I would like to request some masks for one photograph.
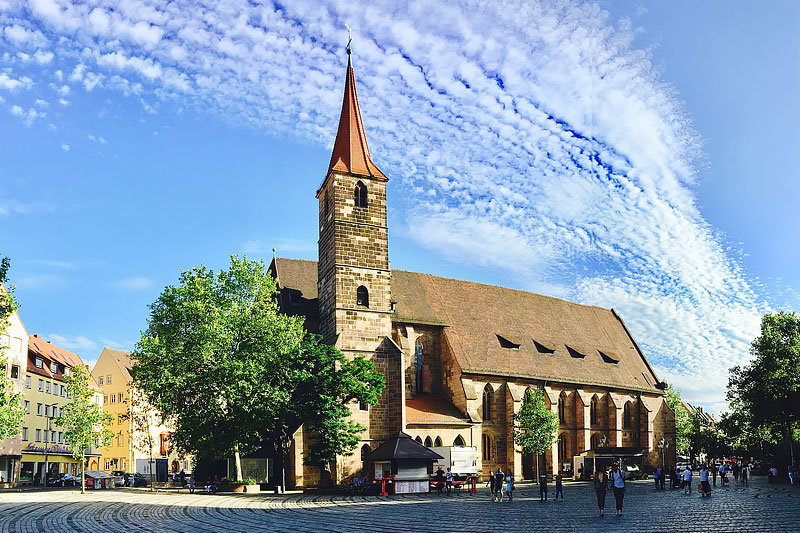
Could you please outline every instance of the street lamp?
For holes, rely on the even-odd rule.
[[[51,423],[55,418],[55,409],[57,408],[57,404],[53,404],[51,407],[51,414],[47,418],[47,430],[45,441],[45,459],[44,463],[43,484],[45,488],[47,487],[48,465],[49,450],[49,446],[51,442]]]
[[[662,462],[662,468],[664,467],[665,461],[665,452],[669,447],[669,443],[663,436],[659,441],[658,445],[657,445],[660,450],[661,454]]]

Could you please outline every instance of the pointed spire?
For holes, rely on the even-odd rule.
[[[348,41],[347,50],[348,62],[343,101],[339,124],[330,162],[328,172],[339,171],[386,180],[389,180],[372,161],[367,143],[357,96],[355,79],[351,59],[351,50],[350,41]]]

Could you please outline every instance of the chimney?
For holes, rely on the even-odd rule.
[[[38,334],[34,334],[33,337],[38,339],[39,337],[39,335]]]

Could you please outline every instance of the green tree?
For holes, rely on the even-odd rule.
[[[85,475],[86,453],[89,447],[110,446],[114,433],[107,427],[112,423],[112,416],[106,412],[102,408],[94,399],[94,391],[89,384],[90,379],[88,369],[82,365],[75,365],[70,368],[69,375],[65,377],[67,394],[73,399],[62,408],[56,424],[64,429],[64,437],[71,447],[74,458],[81,461],[81,492],[85,493]]]
[[[690,444],[690,437],[693,428],[690,414],[683,405],[679,391],[675,389],[669,384],[667,390],[667,403],[673,411],[675,415],[675,422],[676,436],[675,449],[677,454],[684,455],[689,452]]]
[[[744,412],[743,416],[754,422],[755,429],[768,430],[760,433],[780,435],[780,439],[786,444],[790,460],[794,463],[794,445],[800,425],[800,317],[794,313],[779,312],[763,315],[761,325],[761,334],[751,343],[752,362],[745,366],[736,366],[730,369],[727,397],[733,407]]]
[[[232,257],[229,271],[214,272],[203,266],[182,272],[178,286],[168,286],[152,305],[148,326],[132,355],[135,362],[132,373],[136,387],[172,427],[171,442],[180,452],[193,454],[200,458],[235,458],[237,480],[241,480],[240,455],[265,446],[272,446],[281,462],[281,471],[293,434],[304,422],[316,437],[305,462],[316,464],[331,460],[335,455],[352,453],[364,428],[350,421],[348,405],[355,400],[371,404],[376,403],[384,387],[384,379],[371,362],[359,357],[349,360],[332,347],[325,345],[304,330],[301,317],[289,317],[279,312],[275,282],[262,262]]]
[[[23,422],[24,412],[22,401],[22,393],[16,392],[13,381],[7,376],[7,360],[4,351],[9,347],[0,345],[0,440],[18,435]],[[0,297],[0,332],[5,331],[10,325],[9,319],[18,306],[13,296],[13,287],[4,288],[7,281],[7,273],[10,266],[10,259],[3,256],[0,260]]]
[[[536,458],[536,470],[538,478],[538,454],[545,453],[555,441],[559,423],[558,416],[547,407],[543,389],[526,389],[522,404],[518,412],[513,415],[514,424],[512,435],[515,445],[519,447],[523,454],[534,454]]]

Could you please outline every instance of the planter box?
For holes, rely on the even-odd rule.
[[[219,492],[247,493],[260,493],[260,485],[253,485],[231,484],[221,484],[219,488]]]

